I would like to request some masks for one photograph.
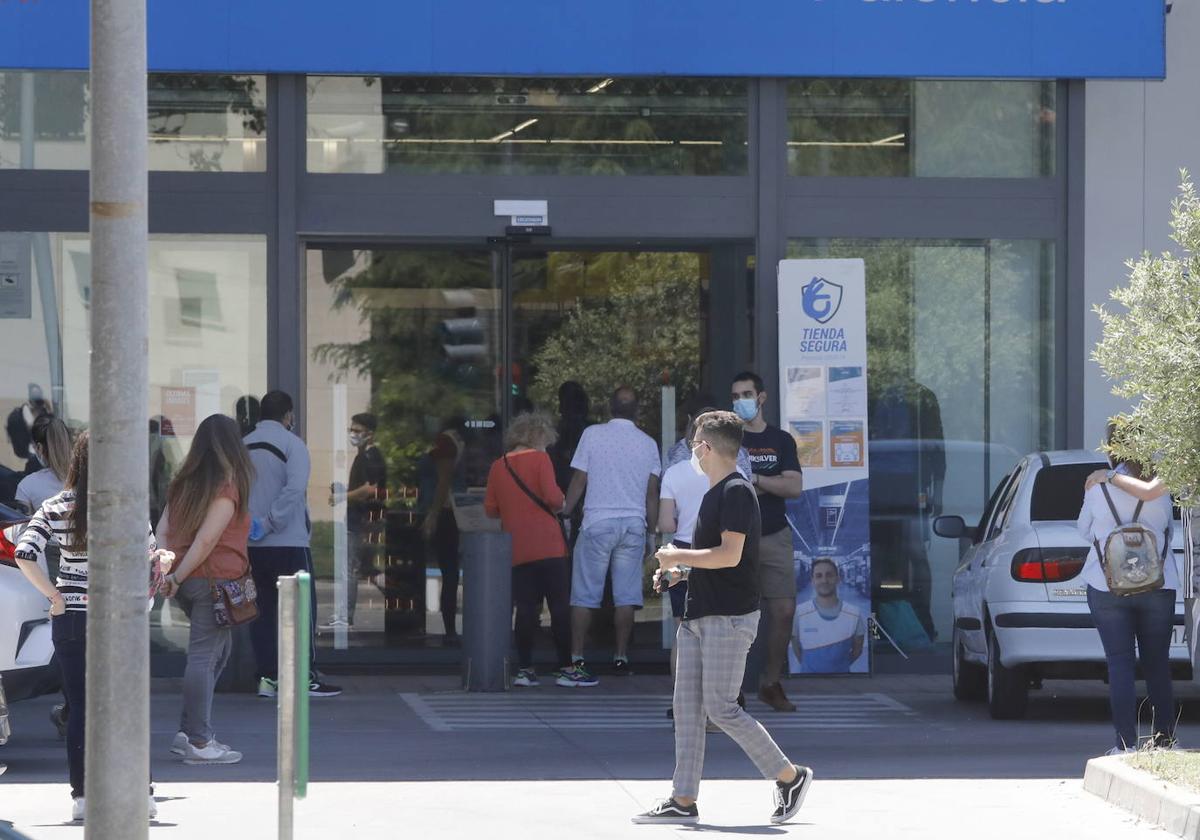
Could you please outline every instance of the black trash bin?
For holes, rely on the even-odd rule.
[[[460,548],[463,573],[463,649],[462,654],[463,686],[466,691],[500,692],[509,688],[509,658],[512,621],[511,580],[511,536],[501,531],[466,531],[461,533]]]

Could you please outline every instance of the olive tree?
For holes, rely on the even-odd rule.
[[[1110,294],[1117,307],[1095,306],[1104,333],[1092,356],[1113,383],[1113,394],[1133,402],[1133,409],[1115,419],[1124,429],[1110,454],[1153,465],[1156,474],[1173,494],[1190,505],[1200,502],[1197,486],[1200,475],[1200,256],[1200,199],[1187,172],[1183,170],[1180,191],[1172,205],[1172,238],[1179,248],[1156,257],[1147,252],[1140,259],[1128,261],[1129,281]]]

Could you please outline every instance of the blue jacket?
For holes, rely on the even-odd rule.
[[[250,495],[250,515],[262,523],[264,534],[261,539],[250,543],[250,548],[265,547],[306,547],[310,546],[311,524],[306,498],[306,493],[310,475],[310,456],[303,441],[277,421],[263,420],[244,439],[256,472]]]

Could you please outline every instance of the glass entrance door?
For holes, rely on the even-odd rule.
[[[640,397],[639,426],[662,447],[679,438],[684,407],[705,391],[724,393],[723,377],[749,360],[731,357],[736,309],[712,303],[745,296],[745,274],[721,270],[738,263],[722,249],[705,248],[665,250],[566,249],[505,242],[477,248],[313,246],[307,253],[306,432],[314,466],[308,495],[313,514],[320,650],[335,657],[404,658],[404,649],[447,649],[433,658],[451,660],[462,622],[456,534],[446,498],[481,496],[491,464],[504,452],[504,430],[511,419],[526,411],[544,412],[558,429],[560,441],[551,452],[558,480],[565,490],[573,448],[586,425],[608,421],[608,398],[618,385],[631,385]],[[634,650],[661,652],[663,611],[659,597],[647,591],[634,635]],[[592,649],[603,653],[612,641],[611,612],[602,612],[593,623]],[[710,329],[712,311],[722,311],[725,330]],[[552,657],[548,640],[536,644],[537,656]]]

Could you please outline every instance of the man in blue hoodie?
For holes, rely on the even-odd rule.
[[[313,570],[310,548],[311,524],[306,498],[310,472],[310,457],[304,442],[291,431],[294,423],[294,410],[292,398],[282,391],[271,391],[261,399],[260,420],[244,440],[256,473],[251,490],[249,506],[252,522],[248,554],[258,594],[259,618],[249,625],[258,671],[258,696],[272,698],[276,696],[278,681],[278,601],[277,578]],[[315,668],[315,639],[310,638],[310,652],[314,660],[310,670],[310,696],[335,696],[341,693],[341,688],[321,682]],[[314,586],[314,602],[311,616],[316,612]]]

